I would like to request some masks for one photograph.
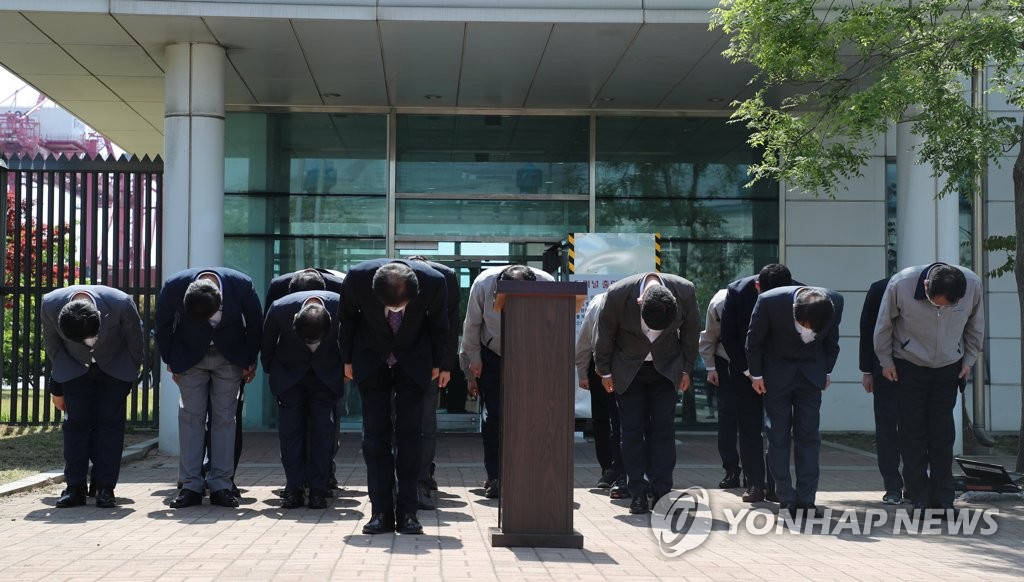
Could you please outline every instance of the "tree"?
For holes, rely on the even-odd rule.
[[[749,143],[763,150],[763,159],[750,170],[754,181],[771,177],[808,192],[833,194],[848,177],[859,176],[873,145],[896,122],[907,121],[923,143],[916,153],[918,160],[949,178],[940,196],[960,191],[1022,140],[1019,119],[988,116],[965,100],[973,70],[991,66],[989,91],[1006,95],[1007,102],[1019,108],[1024,98],[1024,3],[1020,0],[957,1],[949,0],[877,0],[839,4],[832,0],[725,0],[713,13],[712,27],[719,27],[731,37],[725,55],[733,61],[747,61],[757,66],[754,95],[738,104],[733,120],[746,123],[752,132]],[[1014,270],[1024,326],[1024,266],[1012,259],[1024,255],[1024,236],[1019,236],[1024,222],[1024,148],[1019,148],[1013,166],[1016,237],[1002,237],[1011,261],[1002,270]],[[1024,450],[1020,448],[1017,457],[1017,471],[1024,470]],[[1022,403],[1021,439],[1024,443],[1024,407]]]

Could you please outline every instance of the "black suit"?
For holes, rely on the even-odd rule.
[[[342,391],[343,369],[337,340],[338,320],[332,315],[331,329],[314,350],[299,337],[293,327],[293,319],[308,300],[320,299],[329,313],[337,314],[339,302],[338,294],[326,291],[308,291],[294,293],[275,301],[268,310],[264,325],[261,357],[264,369],[269,374],[271,392],[277,397],[279,408],[278,428],[282,459],[289,489],[300,490],[307,482],[311,491],[326,491],[332,448],[331,438],[336,421],[334,414],[335,403]],[[308,456],[306,445],[307,431],[309,436]]]
[[[866,294],[860,321],[859,356],[860,369],[862,373],[871,373],[873,380],[873,389],[872,393],[875,422],[877,463],[883,479],[884,488],[887,493],[902,493],[904,486],[904,479],[900,472],[901,456],[899,442],[899,412],[898,387],[882,375],[878,359],[874,351],[874,331],[883,295],[890,278],[885,278],[873,283]]]
[[[821,396],[839,353],[839,329],[843,307],[843,296],[831,290],[825,290],[834,305],[834,315],[812,341],[805,343],[796,329],[793,310],[796,293],[806,287],[786,286],[761,293],[755,305],[747,337],[746,352],[751,377],[763,377],[766,390],[764,401],[768,421],[769,465],[776,483],[776,493],[783,504],[814,505],[819,476],[820,435],[819,431]],[[796,490],[791,484],[789,460],[792,439],[796,477]]]
[[[448,330],[446,303],[447,288],[444,276],[428,266],[416,261],[378,259],[360,263],[349,271],[342,286],[339,314],[339,334],[342,362],[351,365],[363,402],[363,453],[367,467],[369,492],[374,514],[415,515],[417,507],[416,485],[421,463],[421,444],[424,391],[432,386],[431,369],[442,368]],[[378,268],[390,262],[402,262],[413,269],[418,281],[419,293],[405,308],[397,332],[393,332],[385,313],[386,309],[373,293],[372,279]],[[397,508],[393,495],[396,473],[398,485]],[[387,364],[390,353],[398,360],[392,367]],[[395,446],[393,456],[392,435]]]

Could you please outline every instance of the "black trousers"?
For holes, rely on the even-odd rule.
[[[86,487],[90,459],[92,462],[92,483],[99,488],[116,486],[119,477],[126,419],[126,399],[132,387],[132,383],[117,379],[104,372],[94,363],[86,373],[63,384],[66,417],[63,422],[63,447],[65,462],[64,476],[67,487]]]
[[[878,466],[886,493],[902,493],[904,486],[904,479],[900,471],[901,456],[900,449],[899,412],[899,387],[884,377],[879,369],[873,373],[873,400],[877,461]]]
[[[336,424],[334,412],[337,396],[311,369],[299,383],[277,396],[279,408],[278,428],[282,462],[286,476],[286,488],[301,490],[306,483],[311,490],[326,491],[333,447],[332,438]]]
[[[598,461],[603,471],[612,471],[617,475],[623,475],[623,460],[621,444],[620,413],[615,394],[606,392],[602,384],[601,378],[596,372],[594,360],[592,358],[588,371],[588,379],[590,388],[592,417],[596,455]]]
[[[764,396],[755,393],[748,377],[734,369],[730,369],[730,379],[735,391],[737,419],[739,454],[744,474],[749,485],[774,492],[775,486],[771,473],[766,470],[765,423],[765,411]]]
[[[363,454],[366,465],[369,495],[374,513],[394,514],[396,509],[399,515],[410,514],[415,515],[417,508],[416,487],[421,460],[422,413],[424,386],[415,382],[399,365],[388,368],[385,364],[359,384],[363,413]],[[393,496],[397,477],[397,499]]]
[[[961,369],[960,362],[940,368],[921,367],[898,358],[895,362],[898,378],[898,397],[901,449],[904,466],[904,475],[913,501],[933,506],[952,505],[955,495],[952,468],[955,433],[953,414],[958,392],[958,375]]]
[[[673,484],[672,475],[676,461],[674,420],[676,400],[676,386],[657,371],[652,363],[645,362],[628,388],[617,396],[621,423],[621,446],[628,487],[633,497],[649,494],[660,497],[670,492]]]
[[[481,376],[478,380],[478,385],[485,410],[482,431],[484,450],[484,462],[488,480],[500,477],[500,430],[502,413],[501,408],[501,357],[485,346],[481,345],[481,359],[483,368]]]
[[[772,385],[766,381],[767,392],[764,397],[764,404],[767,416],[768,452],[769,466],[775,481],[775,490],[782,504],[793,503],[814,505],[820,474],[820,411],[822,391],[799,373],[789,385]],[[792,484],[789,460],[792,445],[796,482],[795,489]]]
[[[727,360],[715,355],[716,369],[718,373],[719,384],[717,388],[709,385],[709,393],[717,393],[718,433],[718,448],[723,468],[730,473],[738,471],[740,467],[740,457],[737,450],[738,434],[738,407],[736,389],[732,382]]]

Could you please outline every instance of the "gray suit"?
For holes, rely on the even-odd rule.
[[[599,316],[594,351],[595,367],[600,376],[612,376],[619,406],[622,456],[630,493],[636,500],[648,494],[660,497],[672,490],[672,475],[675,465],[675,411],[678,389],[684,374],[690,374],[696,360],[701,319],[692,283],[676,275],[658,274],[677,301],[676,319],[652,341],[644,333],[638,300],[645,280],[651,272],[619,280],[608,289],[604,306]]]
[[[135,303],[131,297],[119,290],[100,285],[76,285],[53,291],[43,296],[41,307],[44,346],[51,365],[51,377],[55,382],[64,383],[85,374],[93,361],[107,374],[119,380],[135,383],[139,376],[139,370],[144,358],[144,342],[141,322]],[[92,296],[101,315],[101,325],[95,346],[91,349],[85,344],[68,340],[60,331],[57,324],[59,312],[75,294],[84,292]]]

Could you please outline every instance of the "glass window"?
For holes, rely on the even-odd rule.
[[[278,234],[308,236],[386,237],[386,198],[376,196],[311,196],[307,195],[275,196],[258,195],[242,196],[229,195],[225,197],[225,233],[230,235],[263,234]]]
[[[549,236],[558,241],[571,232],[583,232],[587,230],[588,203],[584,201],[575,202],[526,200],[522,201],[480,200],[433,200],[403,199],[397,201],[397,218],[396,235],[409,235],[437,236],[526,237]]]
[[[606,198],[597,200],[597,218],[598,230],[602,232],[653,232],[668,237],[681,237],[693,239],[766,240],[777,239],[779,226],[778,203],[773,200],[637,198]]]
[[[588,170],[589,158],[589,120],[585,117],[506,116],[497,115],[475,116],[402,115],[397,118],[397,160],[396,191],[402,193],[493,194],[589,194]]]

